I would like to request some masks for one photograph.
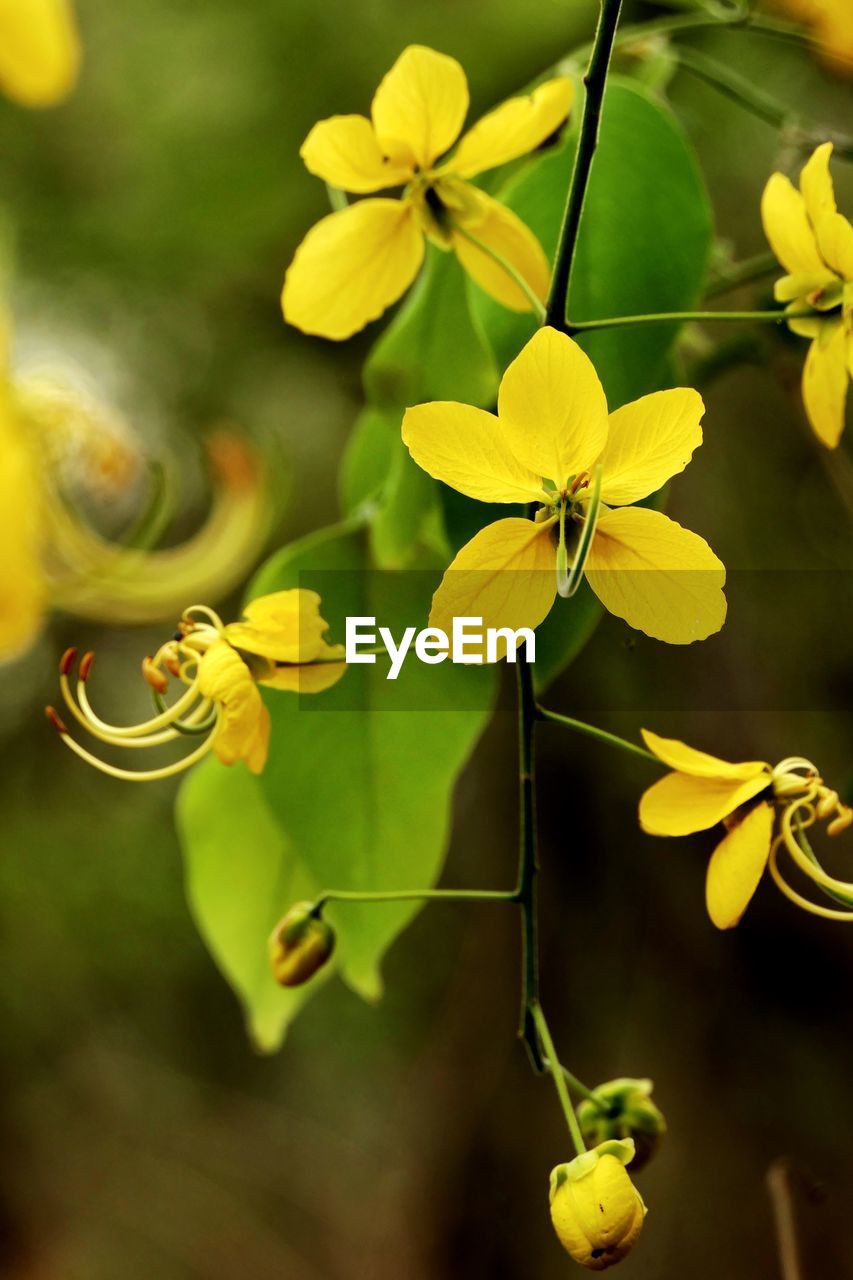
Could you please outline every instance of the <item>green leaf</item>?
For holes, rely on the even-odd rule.
[[[670,108],[635,83],[611,79],[605,95],[599,145],[594,158],[571,280],[569,316],[577,321],[608,316],[692,308],[700,292],[710,249],[712,225],[708,197],[692,150]],[[664,384],[667,356],[677,331],[671,324],[600,332],[583,336],[580,343],[593,359],[613,408]],[[576,142],[576,127],[563,145],[511,181],[500,196],[539,236],[548,256],[554,257]],[[473,305],[503,368],[510,362],[535,330],[535,320],[506,311],[472,286]]]
[[[177,828],[184,856],[187,897],[195,922],[217,965],[238,996],[244,1008],[249,1036],[261,1052],[271,1052],[280,1046],[290,1020],[329,975],[326,969],[305,986],[290,990],[281,989],[272,978],[267,953],[267,940],[277,920],[294,901],[314,898],[319,887],[298,857],[272,812],[258,780],[241,765],[227,768],[211,757],[185,779],[178,796],[176,814]]]
[[[361,412],[353,425],[340,466],[338,485],[340,503],[345,514],[350,515],[372,499],[378,500],[388,475],[400,435],[399,417],[394,411],[380,410],[367,406]]]
[[[449,833],[451,800],[455,781],[491,713],[496,677],[495,667],[426,666],[412,656],[394,682],[387,680],[388,660],[380,657],[375,665],[351,666],[338,686],[313,699],[265,691],[273,722],[270,758],[260,782],[270,808],[308,873],[324,888],[371,890],[433,886],[441,873]],[[406,625],[422,628],[439,575],[435,571],[371,572],[365,531],[344,528],[313,535],[273,556],[253,581],[249,598],[302,584],[320,592],[333,640],[343,640],[345,616],[374,616],[398,636]],[[343,904],[328,910],[340,936],[337,954],[344,980],[367,999],[381,994],[380,962],[385,951],[420,908],[416,903],[372,905]]]

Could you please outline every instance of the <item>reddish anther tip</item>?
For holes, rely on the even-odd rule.
[[[60,660],[59,667],[60,676],[67,676],[71,671],[76,660],[78,649],[75,647],[69,647],[63,654]]]
[[[56,730],[63,736],[68,734],[68,730],[66,726],[59,716],[55,709],[51,706],[46,706],[45,711],[46,717]]]
[[[79,680],[85,683],[89,677],[94,658],[94,652],[88,651],[83,657],[80,662],[78,674]]]

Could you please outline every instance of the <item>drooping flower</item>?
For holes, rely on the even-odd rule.
[[[269,483],[265,468],[246,442],[228,428],[211,433],[205,445],[215,493],[209,518],[193,537],[167,549],[150,549],[150,530],[167,515],[163,493],[156,483],[145,483],[149,467],[141,442],[121,415],[97,397],[77,371],[54,366],[12,376],[0,340],[0,516],[4,553],[0,566],[0,661],[16,657],[34,642],[51,610],[115,624],[142,624],[174,618],[188,598],[217,598],[233,588],[255,563],[267,538],[270,519]],[[101,532],[119,525],[142,536],[123,541]]]
[[[725,619],[724,567],[703,539],[657,511],[631,506],[684,469],[702,438],[700,422],[704,407],[699,393],[687,387],[653,393],[608,414],[605,393],[589,358],[573,340],[546,326],[536,333],[505,373],[499,391],[497,415],[456,402],[435,402],[408,409],[403,420],[403,438],[416,462],[431,475],[468,496],[488,503],[539,503],[535,520],[509,516],[485,527],[456,555],[434,597],[429,624],[451,633],[453,616],[479,617],[490,628],[536,628],[549,613],[557,593],[560,560],[583,567],[590,586],[608,610],[649,635],[676,645],[702,639],[720,629]],[[591,514],[598,472],[600,510]]]
[[[552,1221],[560,1242],[576,1262],[593,1271],[602,1271],[619,1262],[631,1251],[640,1235],[647,1210],[625,1167],[634,1158],[634,1143],[630,1138],[620,1141],[606,1141],[554,1169],[551,1174],[550,1205]]]
[[[52,707],[47,708],[48,717],[68,747],[93,766],[114,777],[132,781],[158,780],[185,770],[212,751],[224,765],[243,760],[252,773],[261,773],[267,760],[271,719],[257,686],[316,694],[340,681],[345,671],[344,646],[328,644],[324,636],[329,627],[320,615],[320,598],[312,591],[293,589],[259,598],[245,607],[243,621],[226,626],[214,611],[203,605],[185,609],[176,636],[164,643],[154,656],[143,659],[142,674],[152,689],[158,714],[143,722],[126,726],[109,725],[92,711],[87,690],[94,654],[84,654],[77,669],[76,691],[72,692],[70,678],[77,663],[77,650],[67,650],[60,663],[60,686],[65,704],[75,721],[101,742],[114,747],[149,748],[201,736],[202,741],[194,750],[174,763],[143,771],[123,769],[95,756],[72,738],[66,725]],[[170,706],[164,700],[171,677],[186,687]]]
[[[81,57],[80,42],[73,10],[70,0],[0,0],[0,90],[17,103],[30,107],[46,107],[54,105],[67,96],[76,83]]]
[[[826,66],[840,75],[849,78],[853,73],[853,13],[848,0],[772,0],[772,6],[804,24],[812,30],[815,38],[817,55]]]
[[[666,1130],[665,1117],[652,1099],[653,1083],[650,1079],[618,1078],[596,1086],[592,1091],[594,1098],[585,1097],[577,1106],[577,1118],[584,1140],[596,1144],[610,1140],[631,1139],[636,1146],[632,1165],[634,1172],[644,1167],[657,1151]]]
[[[787,325],[795,333],[811,340],[802,375],[802,394],[807,417],[818,438],[829,448],[836,447],[843,432],[848,383],[853,361],[853,225],[837,210],[829,164],[833,144],[827,141],[816,149],[800,173],[799,191],[783,173],[772,173],[762,195],[761,212],[765,233],[775,255],[788,274],[776,282],[775,297],[793,314]]]
[[[328,922],[315,912],[311,902],[300,902],[293,905],[275,927],[270,937],[268,946],[271,970],[277,983],[284,987],[296,987],[304,984],[328,962],[332,955],[336,944],[335,934]]]
[[[793,902],[818,915],[834,919],[853,919],[853,885],[828,876],[820,866],[804,832],[817,821],[826,821],[828,835],[835,836],[853,823],[853,813],[823,781],[814,764],[800,757],[789,757],[774,767],[763,761],[731,763],[701,752],[676,739],[667,739],[643,729],[646,746],[673,770],[655,783],[640,798],[639,822],[646,833],[661,836],[683,836],[723,825],[727,831],[710,858],[706,880],[706,906],[712,922],[720,929],[732,928],[740,921],[769,863],[774,881]],[[848,910],[819,906],[802,897],[784,881],[776,861],[783,847],[800,870],[816,885]]]
[[[281,301],[285,320],[304,331],[333,339],[345,339],[379,316],[411,285],[423,261],[426,238],[444,250],[452,250],[477,284],[509,309],[531,310],[530,298],[514,277],[518,274],[537,298],[545,299],[549,280],[548,262],[538,240],[516,215],[468,181],[480,173],[530,153],[562,125],[570,109],[574,89],[569,78],[551,79],[526,96],[513,98],[485,116],[464,135],[450,158],[445,155],[458,139],[470,104],[465,72],[455,59],[418,45],[405,49],[379,86],[372,103],[371,119],[358,115],[334,116],[313,126],[300,151],[307,168],[331,186],[360,195],[371,195],[323,218],[304,238],[286,275]],[[375,197],[371,193],[403,186],[402,198]]]

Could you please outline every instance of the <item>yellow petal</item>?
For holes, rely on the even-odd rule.
[[[81,54],[78,32],[70,0],[0,0],[0,88],[10,97],[25,106],[41,107],[54,105],[68,94],[76,82]]]
[[[282,296],[284,319],[305,332],[337,340],[347,338],[378,317],[405,291],[419,270],[424,254],[424,240],[409,203],[391,199],[366,199],[321,219],[304,238],[286,274]]]
[[[468,109],[469,97],[465,72],[456,60],[424,46],[413,45],[405,49],[380,84],[374,97],[371,109],[373,124],[381,145],[388,153],[401,158],[407,155],[422,169],[426,169],[455,142],[461,130]]]
[[[550,611],[556,592],[556,555],[551,530],[518,517],[499,520],[483,529],[463,547],[447,570],[433,599],[429,625],[443,630],[452,638],[453,617],[481,618],[483,628],[536,628]],[[472,645],[469,652],[476,653],[478,648]]]
[[[827,264],[846,281],[853,281],[853,226],[840,212],[825,213],[816,224],[816,236],[820,251]]]
[[[665,738],[643,728],[642,735],[649,750],[674,770],[694,776],[729,781],[744,781],[770,772],[770,767],[766,762],[758,761],[731,763],[715,757],[691,747],[680,740]]]
[[[765,234],[774,253],[790,275],[808,275],[825,271],[825,265],[818,251],[813,230],[809,222],[803,197],[784,174],[773,173],[767,183],[761,199],[761,215]]]
[[[228,625],[224,630],[224,638],[234,647],[279,663],[310,663],[322,656],[343,656],[343,646],[329,646],[324,637],[330,626],[320,615],[321,601],[317,592],[304,589],[291,589],[270,594],[251,601],[243,610],[244,621]]]
[[[5,388],[0,384],[0,543],[3,552],[0,561],[0,662],[16,656],[32,643],[41,627],[46,607],[47,584],[41,562],[42,518],[42,497],[36,461],[22,436],[21,424],[11,405]]]
[[[398,163],[390,156],[384,153],[370,120],[358,115],[340,115],[319,122],[312,128],[300,150],[300,155],[309,171],[334,186],[350,192],[362,194],[404,184],[411,178],[413,171],[410,165]]]
[[[825,322],[807,351],[802,378],[802,394],[807,417],[818,438],[829,448],[835,448],[838,444],[845,425],[845,409],[848,381],[847,358],[847,344],[842,320]]]
[[[770,851],[774,818],[773,806],[765,801],[753,808],[723,839],[713,853],[708,866],[706,881],[706,903],[709,916],[718,929],[730,929],[738,923],[757,888],[766,867]]]
[[[724,592],[725,568],[703,539],[659,512],[641,508],[624,508],[601,513],[585,570],[591,588],[609,611],[651,637],[675,644],[687,644],[707,637],[722,628],[727,610]]]
[[[280,665],[269,675],[259,679],[261,685],[281,691],[293,692],[299,694],[318,694],[332,687],[343,677],[347,669],[346,663],[325,661],[307,665]]]
[[[559,128],[569,114],[574,96],[574,85],[568,77],[559,77],[543,83],[529,95],[512,98],[480,119],[463,137],[454,155],[443,167],[443,171],[467,178],[520,157],[532,151]]]
[[[510,448],[527,467],[562,487],[569,476],[589,468],[604,446],[607,434],[607,405],[604,392],[591,361],[573,340],[550,327],[543,327],[536,333],[506,370],[499,389],[498,410]]]
[[[464,218],[462,222],[464,231],[468,231],[524,280],[534,295],[543,303],[547,295],[550,277],[549,264],[538,239],[515,213],[484,193],[477,190],[473,216]],[[451,230],[451,244],[466,271],[482,289],[502,305],[512,310],[525,312],[532,309],[530,299],[503,264],[459,231]]]
[[[416,463],[429,474],[468,496],[482,501],[522,503],[547,500],[539,477],[516,459],[505,436],[503,425],[495,415],[470,406],[454,402],[435,402],[408,408],[403,418],[402,437]]]
[[[723,820],[742,804],[752,799],[769,786],[769,778],[765,773],[743,781],[701,777],[675,772],[667,775],[652,785],[641,797],[639,809],[640,825],[646,833],[658,836],[682,836],[710,828]]]
[[[653,393],[622,407],[610,415],[607,442],[598,462],[602,465],[601,500],[610,505],[623,505],[635,502],[660,488],[672,476],[684,470],[694,451],[702,442],[701,418],[704,412],[704,404],[698,392],[690,388],[678,388]]]
[[[225,640],[214,642],[204,655],[199,667],[199,690],[204,697],[212,699],[219,706],[219,719],[212,749],[220,761],[227,766],[243,759],[252,773],[260,773],[266,764],[270,730],[270,718],[247,665]]]
[[[829,162],[833,148],[832,143],[828,142],[817,147],[801,171],[799,186],[805,203],[806,213],[814,228],[822,216],[837,211],[832,180],[829,170]]]

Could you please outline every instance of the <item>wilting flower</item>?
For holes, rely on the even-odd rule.
[[[574,89],[568,78],[556,78],[488,113],[463,136],[452,156],[441,159],[459,138],[470,100],[464,70],[454,59],[419,45],[406,48],[379,86],[372,103],[370,120],[360,115],[336,116],[315,124],[299,152],[309,170],[335,188],[361,195],[403,186],[402,199],[384,197],[361,200],[322,219],[303,240],[286,275],[282,297],[284,319],[305,332],[342,340],[380,316],[412,283],[423,261],[425,237],[442,249],[454,251],[475,282],[502,304],[519,312],[531,309],[530,299],[514,277],[520,276],[534,295],[544,301],[549,281],[548,263],[538,240],[516,215],[467,180],[531,152],[564,123],[570,109]]]
[[[778,851],[783,847],[801,871],[830,896],[848,907],[853,907],[853,885],[829,877],[820,866],[804,832],[817,821],[827,822],[827,834],[834,837],[853,823],[853,813],[823,781],[814,765],[800,757],[789,757],[774,767],[763,761],[728,763],[674,740],[642,730],[647,747],[673,771],[655,783],[641,797],[639,815],[643,830],[655,836],[683,836],[724,824],[727,831],[710,858],[706,882],[706,904],[711,921],[722,930],[737,925],[756,890],[769,860],[771,875],[788,898],[815,914],[834,919],[853,919],[853,913],[816,905],[789,888],[777,866]]]
[[[52,707],[47,708],[48,717],[68,747],[86,761],[111,776],[132,781],[154,781],[185,770],[212,751],[224,765],[243,760],[252,773],[261,773],[267,760],[271,718],[256,686],[316,694],[334,685],[345,672],[343,645],[330,646],[324,638],[329,626],[320,615],[320,598],[313,592],[296,588],[261,597],[246,606],[242,621],[226,626],[212,609],[199,605],[185,609],[176,635],[142,663],[143,676],[153,691],[157,714],[144,722],[127,726],[110,725],[92,711],[87,690],[94,655],[87,652],[79,662],[75,694],[69,683],[78,658],[76,649],[67,650],[60,663],[60,684],[64,702],[74,719],[95,738],[108,745],[127,748],[155,747],[187,737],[203,739],[195,749],[175,763],[145,771],[125,770],[95,756],[71,737],[67,727]],[[165,705],[170,676],[185,687],[175,702]]]
[[[577,1105],[577,1117],[584,1139],[596,1144],[609,1140],[631,1139],[635,1145],[635,1153],[632,1163],[633,1172],[639,1171],[655,1154],[666,1131],[666,1120],[652,1098],[653,1082],[647,1079],[619,1078],[603,1083],[592,1090],[595,1099],[585,1098]]]
[[[537,503],[536,520],[510,516],[485,527],[456,555],[434,597],[429,624],[450,633],[453,616],[481,617],[486,628],[535,628],[548,615],[557,594],[562,560],[576,572],[583,568],[592,589],[608,610],[651,636],[677,645],[704,638],[721,628],[725,617],[724,567],[704,540],[659,512],[629,505],[647,496],[684,468],[701,440],[702,397],[685,387],[653,393],[608,414],[605,394],[592,364],[576,342],[548,326],[539,330],[505,372],[499,391],[497,415],[456,402],[434,402],[406,410],[402,436],[416,462],[433,476],[470,497],[492,503]]]
[[[269,955],[272,972],[276,982],[285,987],[294,987],[304,984],[331,958],[335,945],[335,935],[330,925],[313,911],[313,904],[309,902],[300,902],[291,907],[274,929],[269,940]]]
[[[833,449],[838,443],[844,427],[847,387],[853,360],[853,225],[837,210],[829,164],[833,143],[820,144],[802,170],[798,191],[783,173],[772,174],[762,195],[761,212],[765,233],[775,255],[789,274],[776,281],[775,297],[788,305],[790,330],[811,340],[802,376],[803,403],[812,428],[823,443]]]
[[[268,534],[270,510],[267,476],[257,457],[231,429],[212,433],[205,444],[215,489],[212,508],[204,526],[184,543],[162,550],[147,550],[150,535],[115,542],[94,526],[121,509],[123,525],[135,524],[137,535],[166,513],[156,487],[147,511],[141,499],[147,463],[141,444],[124,419],[63,370],[11,377],[0,349],[0,523],[4,552],[0,569],[0,661],[19,655],[37,638],[49,609],[115,624],[137,624],[167,620],[178,613],[188,598],[218,598],[236,585],[257,560]],[[128,495],[140,500],[129,514]]]
[[[78,31],[70,0],[0,0],[0,89],[16,102],[28,107],[47,107],[61,101],[73,88],[77,78],[81,55]]]
[[[573,1259],[590,1270],[602,1271],[619,1262],[631,1251],[642,1230],[646,1208],[625,1167],[634,1157],[634,1142],[630,1139],[619,1141],[607,1141],[555,1168],[551,1173],[550,1202],[551,1218],[560,1242]]]
[[[812,29],[817,45],[818,56],[829,68],[846,77],[853,75],[853,14],[849,0],[773,0],[772,7],[784,12]]]

